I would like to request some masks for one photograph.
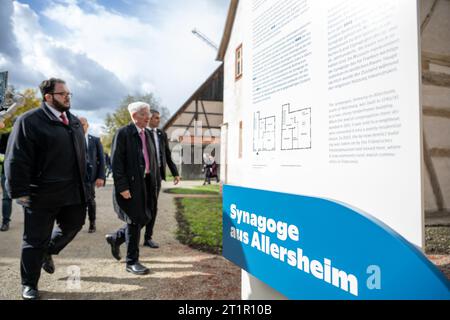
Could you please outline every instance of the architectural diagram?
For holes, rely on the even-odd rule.
[[[291,111],[290,104],[286,104],[282,106],[281,145],[281,150],[311,149],[311,108],[307,108],[299,110]]]
[[[259,111],[254,113],[253,152],[268,151],[275,151],[276,144],[275,143],[275,126],[276,120],[275,116],[271,116],[263,118],[262,119]]]

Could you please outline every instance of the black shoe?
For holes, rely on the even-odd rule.
[[[148,274],[150,270],[149,269],[138,262],[135,262],[137,263],[131,265],[127,264],[126,269],[126,271],[137,275],[143,275]]]
[[[4,232],[9,230],[9,223],[3,223],[1,226],[0,231]]]
[[[96,230],[96,226],[95,222],[90,222],[90,224],[89,228],[88,233],[94,233]]]
[[[159,248],[159,245],[151,239],[149,240],[145,240],[143,244],[143,246],[151,248]]]
[[[117,245],[115,241],[115,240],[112,235],[106,235],[106,239],[107,243],[111,245],[111,252],[112,254],[115,259],[120,261],[121,258],[120,253],[120,246]]]
[[[47,273],[52,274],[55,272],[55,266],[52,258],[51,255],[47,254],[44,254],[43,260],[42,267]]]
[[[30,286],[28,286],[24,285],[22,288],[22,298],[25,300],[37,300],[40,298],[39,293],[39,292],[37,289]]]

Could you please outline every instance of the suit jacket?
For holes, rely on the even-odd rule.
[[[159,155],[161,163],[160,172],[161,179],[164,180],[166,179],[166,166],[168,166],[173,176],[179,176],[177,168],[171,157],[171,153],[168,140],[167,135],[163,130],[157,129],[158,140],[159,144]],[[154,139],[154,135],[152,131],[150,133],[153,143],[156,143]]]
[[[105,180],[106,176],[105,175],[105,160],[104,156],[103,147],[99,138],[88,134],[87,156],[88,160],[88,176],[89,182],[94,183],[97,179],[101,179]]]
[[[0,136],[0,154],[1,154],[5,155],[8,141],[10,134],[11,133],[5,133]],[[5,171],[4,170],[4,158],[1,164],[2,165],[1,174],[3,175]]]
[[[148,223],[156,210],[157,194],[157,182],[160,179],[156,156],[155,148],[151,140],[149,129],[145,129],[147,146],[150,163],[150,185],[148,188],[145,179],[145,162],[142,150],[142,142],[135,125],[133,124],[120,128],[116,133],[113,141],[111,154],[114,183],[114,190],[113,201],[115,210],[119,218],[127,223],[144,225]],[[130,189],[131,199],[124,199],[119,193]]]
[[[29,195],[31,208],[51,208],[86,203],[88,187],[86,183],[86,155],[85,138],[81,124],[77,117],[73,116],[70,112],[65,112],[70,125],[65,125],[53,115],[46,105],[42,104],[41,108],[31,110],[20,116],[15,123],[8,142],[5,158],[5,172],[7,180],[7,189],[12,199]]]

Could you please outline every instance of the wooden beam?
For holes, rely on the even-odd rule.
[[[448,148],[431,148],[430,151],[430,156],[434,158],[450,158],[450,149]]]
[[[450,119],[450,108],[448,109],[438,108],[434,107],[424,106],[423,109],[423,115],[432,117],[436,117]]]
[[[223,113],[219,113],[207,112],[208,115],[217,116],[223,116]],[[185,111],[182,113],[187,114],[195,114],[195,112],[193,111]]]
[[[420,31],[422,35],[424,31],[429,22],[430,21],[433,14],[435,10],[437,4],[439,0],[434,0],[434,1],[431,7],[429,12],[425,18],[422,24],[421,23]]]
[[[211,128],[208,117],[206,113],[203,101],[201,101],[201,104],[204,116],[205,116],[205,119],[207,123],[207,126],[210,131],[211,134]]]
[[[431,154],[428,150],[429,150],[426,138],[424,133],[423,138],[423,143],[424,161],[428,172],[431,185],[435,199],[438,210],[443,210],[444,208],[444,203],[443,196],[442,192],[434,165],[432,161]]]
[[[180,136],[178,141],[184,144],[192,144],[190,145],[201,144],[205,145],[212,144],[220,144],[220,137],[209,137],[197,136],[199,137],[193,136]]]
[[[190,124],[184,125],[172,125],[168,128],[172,127],[181,128],[186,128],[187,126],[188,130],[191,126],[192,128],[192,121]],[[207,130],[210,128],[213,129],[219,129],[220,131],[221,127],[213,126],[211,127],[205,128],[205,127],[202,129]]]
[[[449,67],[450,67],[450,55],[446,55],[433,53],[432,52],[422,51],[422,60],[427,61],[425,62],[434,64],[442,66]]]
[[[163,127],[163,130],[166,131],[168,127],[170,127],[184,112],[191,104],[194,100],[198,98],[201,94],[214,79],[219,75],[223,75],[223,64],[221,64],[214,72],[197,90],[183,105],[166,123]]]
[[[189,124],[184,132],[183,136],[187,134],[185,133],[188,133],[191,126],[195,119],[195,115],[194,115]],[[195,135],[195,132],[194,133]]]
[[[423,84],[428,85],[433,85],[437,86],[450,88],[450,74],[441,73],[424,70],[422,73],[422,80]]]

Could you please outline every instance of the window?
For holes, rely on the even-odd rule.
[[[243,67],[242,62],[243,64],[243,59],[242,55],[243,53],[242,48],[242,44],[236,49],[235,64],[235,79],[236,81],[240,79],[242,76]]]

